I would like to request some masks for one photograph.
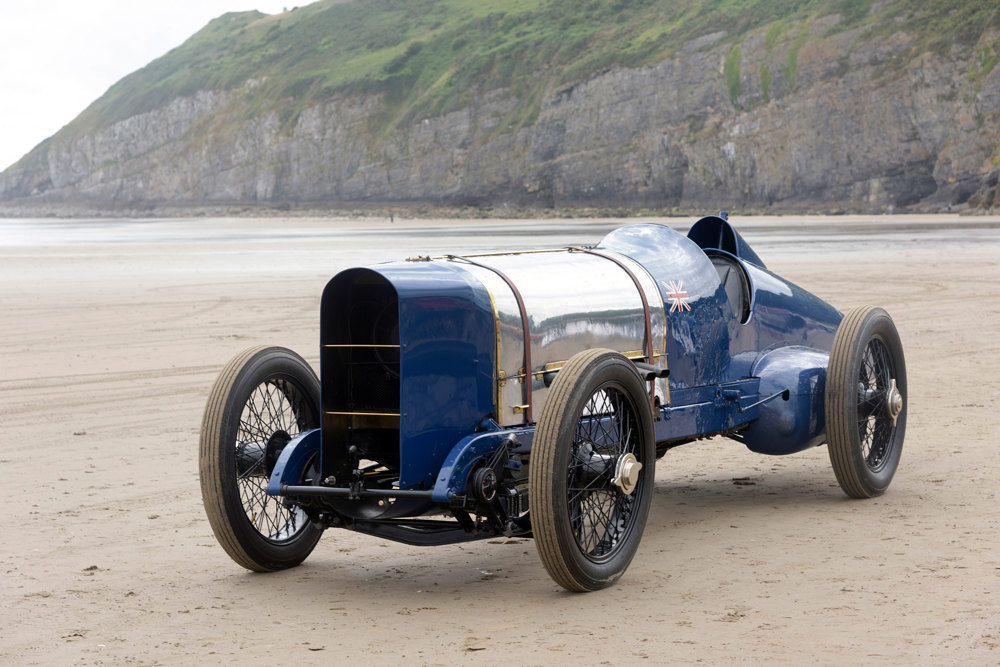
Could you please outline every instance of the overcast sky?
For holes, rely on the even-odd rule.
[[[306,0],[0,0],[0,172],[69,122],[120,78],[141,67],[180,44],[214,18],[226,12],[256,9],[269,14],[279,13],[286,7],[310,4]]]

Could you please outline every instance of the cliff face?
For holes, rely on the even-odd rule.
[[[385,131],[374,122],[385,107],[381,94],[342,94],[307,107],[290,120],[274,109],[247,115],[259,78],[227,91],[204,90],[75,137],[57,135],[0,175],[0,200],[115,203],[158,202],[319,202],[400,201],[451,204],[517,204],[549,207],[623,205],[635,208],[770,208],[777,211],[808,206],[856,211],[933,210],[964,203],[981,208],[1000,207],[1000,67],[994,67],[1000,48],[1000,31],[988,28],[974,44],[958,44],[945,53],[912,54],[914,35],[902,31],[863,41],[861,28],[836,31],[840,16],[834,15],[795,25],[781,33],[752,34],[735,47],[722,32],[692,40],[671,57],[642,68],[610,68],[576,84],[545,89],[535,120],[518,128],[505,124],[526,100],[505,86],[481,93],[467,107]]]

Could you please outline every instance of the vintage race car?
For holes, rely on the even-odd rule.
[[[885,310],[865,305],[846,314],[771,272],[723,214],[698,220],[686,235],[656,223],[620,227],[592,246],[468,256],[423,257],[343,271],[330,280],[321,297],[320,356],[322,384],[305,360],[283,347],[249,348],[227,364],[212,389],[202,423],[200,446],[201,487],[208,517],[219,543],[238,564],[258,572],[294,567],[308,556],[326,528],[348,529],[414,545],[433,545],[500,536],[533,537],[542,563],[556,582],[572,591],[607,587],[623,574],[636,552],[650,508],[656,460],[672,447],[714,435],[727,436],[762,454],[785,455],[826,443],[841,488],[851,497],[871,497],[885,492],[899,463],[905,430],[907,389],[903,352],[895,326]]]

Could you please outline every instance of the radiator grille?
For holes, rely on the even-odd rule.
[[[329,283],[323,297],[321,324],[321,364],[323,395],[323,473],[339,476],[356,464],[354,458],[376,461],[392,469],[399,469],[400,349],[398,319],[398,302],[395,290],[384,278],[369,270],[357,269],[340,274]],[[348,454],[356,447],[357,457]]]

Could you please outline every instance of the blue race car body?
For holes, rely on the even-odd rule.
[[[645,521],[654,460],[672,447],[721,433],[757,452],[781,456],[826,443],[830,414],[836,421],[830,456],[844,491],[861,498],[883,492],[894,471],[902,444],[905,371],[895,330],[884,311],[870,308],[848,316],[769,270],[723,215],[701,218],[686,235],[656,223],[617,228],[594,246],[470,256],[422,257],[343,271],[329,281],[321,302],[321,389],[318,407],[293,411],[320,415],[297,422],[299,427],[236,440],[238,476],[266,475],[266,493],[295,511],[284,522],[308,519],[316,528],[343,527],[407,543],[429,545],[504,535],[534,535],[552,577],[571,590],[591,590],[612,583],[629,563]],[[297,531],[256,529],[269,549]],[[240,550],[232,557],[253,569],[279,569]],[[827,391],[830,370],[836,370],[835,391]]]

